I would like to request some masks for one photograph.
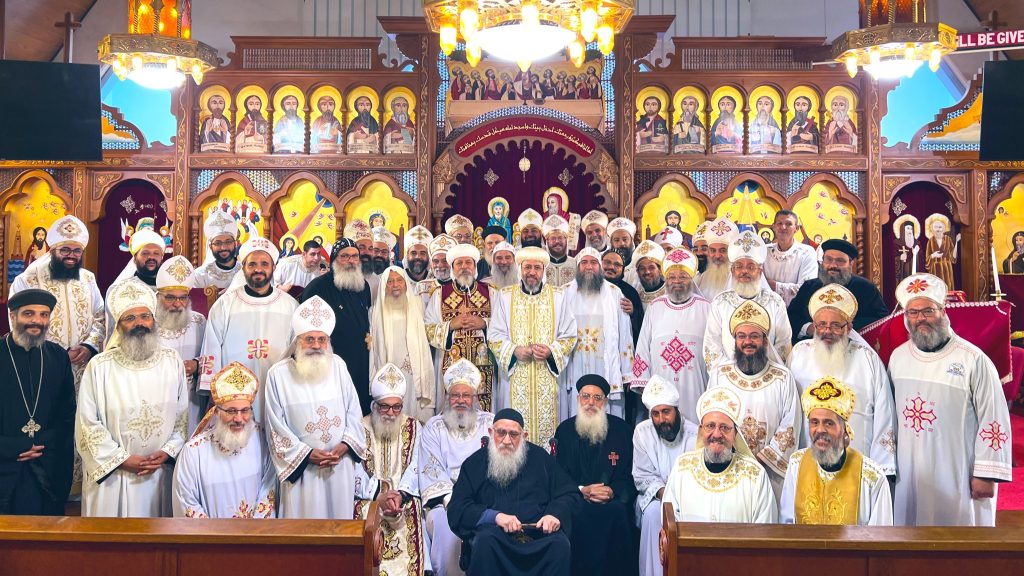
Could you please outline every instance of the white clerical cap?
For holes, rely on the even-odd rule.
[[[408,230],[404,237],[404,248],[406,255],[413,246],[422,245],[429,250],[430,244],[434,237],[430,231],[425,227],[421,225],[417,225]],[[406,257],[404,253],[403,258]]]
[[[360,219],[354,219],[345,226],[343,233],[343,237],[351,239],[355,241],[370,239],[372,241],[373,237],[371,229],[368,223]]]
[[[156,286],[158,290],[189,290],[193,288],[193,278],[194,268],[189,260],[182,255],[177,255],[164,261],[157,272],[156,281]]]
[[[516,251],[515,247],[507,241],[502,241],[497,243],[492,250],[492,255],[495,255],[500,252],[508,252],[514,255]]]
[[[728,247],[728,254],[730,262],[735,262],[741,259],[750,259],[759,265],[763,265],[767,257],[767,248],[759,235],[750,230],[746,230],[739,235]]]
[[[844,316],[849,323],[856,316],[858,309],[858,303],[853,294],[845,287],[839,284],[834,283],[823,286],[813,293],[808,304],[808,310],[812,320],[818,311],[826,308],[835,310]]]
[[[473,244],[458,244],[448,249],[446,253],[446,260],[450,267],[452,266],[456,259],[466,257],[472,258],[475,264],[480,258],[480,252]]]
[[[532,208],[528,208],[519,215],[517,221],[521,231],[527,227],[532,226],[542,230],[544,220],[542,215]]]
[[[77,244],[84,248],[88,245],[89,239],[89,233],[87,228],[83,222],[75,216],[67,215],[56,220],[50,227],[47,232],[47,243],[51,248],[70,243]]]
[[[584,257],[591,257],[595,259],[600,262],[602,257],[602,253],[594,248],[588,246],[582,249],[576,254],[575,259],[578,265]]]
[[[384,226],[379,226],[372,229],[371,231],[373,242],[378,243],[385,243],[388,247],[392,251],[397,244],[397,237]]]
[[[259,236],[253,236],[241,246],[238,256],[239,261],[244,262],[247,257],[254,252],[258,251],[262,251],[268,254],[276,266],[279,255],[279,251],[275,245],[267,239]]]
[[[569,224],[565,219],[558,215],[552,215],[543,221],[542,233],[545,237],[554,232],[559,232],[565,235],[568,235],[570,229]]]
[[[582,217],[582,225],[585,231],[586,227],[592,224],[598,224],[602,229],[607,229],[609,222],[608,216],[602,212],[596,210],[592,210]]]
[[[379,369],[373,379],[370,385],[370,390],[372,398],[376,401],[391,397],[404,399],[407,384],[406,379],[401,370],[394,364],[389,362]]]
[[[461,228],[467,228],[472,231],[473,226],[470,219],[460,214],[455,214],[446,220],[444,227],[446,233],[450,235],[454,235],[454,232]]]
[[[443,379],[446,392],[449,392],[454,385],[461,384],[469,386],[476,392],[479,388],[482,381],[482,376],[478,368],[470,361],[464,358],[461,358],[452,364],[444,373]]]
[[[533,246],[520,248],[516,253],[516,264],[519,265],[526,261],[535,261],[547,265],[550,261],[550,256],[548,252],[541,248]]]
[[[704,236],[709,245],[714,244],[731,244],[739,234],[739,230],[736,224],[728,218],[720,217],[709,224],[705,232]]]
[[[318,331],[330,335],[334,330],[336,321],[335,314],[329,304],[319,296],[313,296],[297,307],[293,314],[291,326],[294,336],[298,337],[309,332]]]
[[[458,245],[458,242],[452,237],[447,234],[441,234],[433,238],[428,248],[429,254],[431,258],[438,253],[445,253],[452,248]]]
[[[664,249],[657,243],[651,240],[643,240],[634,251],[632,258],[633,262],[638,263],[641,259],[648,258],[655,260],[660,265],[664,260],[666,254]]]
[[[219,235],[229,235],[233,238],[237,238],[239,232],[237,222],[230,214],[220,210],[216,210],[209,215],[204,223],[204,233],[207,243]]]
[[[129,246],[131,255],[134,255],[141,250],[144,246],[151,245],[155,245],[162,249],[166,248],[166,244],[163,237],[151,229],[146,228],[135,231],[130,238]]]
[[[682,247],[683,241],[683,237],[680,231],[673,227],[665,227],[651,239],[662,245],[667,244],[674,248]]]
[[[110,311],[115,322],[119,322],[122,316],[126,311],[134,308],[143,307],[154,313],[156,308],[156,300],[154,291],[140,282],[133,280],[124,280],[111,287],[109,294]]]
[[[617,217],[609,222],[606,230],[609,236],[610,237],[617,232],[621,231],[626,232],[631,239],[636,235],[636,226],[630,219],[623,217]]]
[[[642,393],[642,401],[649,411],[660,405],[678,406],[679,398],[679,393],[675,384],[669,382],[662,377],[654,374],[648,381]]]
[[[705,221],[698,224],[695,230],[695,233],[692,238],[693,245],[696,246],[698,242],[702,242],[706,244],[708,241],[707,236],[707,232],[710,222]]]
[[[926,273],[920,273],[909,276],[901,281],[896,288],[896,298],[900,305],[905,309],[910,301],[917,298],[926,298],[939,306],[944,307],[947,294],[947,287],[943,280],[934,275]]]
[[[675,267],[679,267],[685,271],[692,279],[695,276],[698,268],[698,262],[695,255],[689,250],[685,248],[679,247],[670,251],[666,254],[662,264],[662,270],[664,275],[668,274],[669,270]]]

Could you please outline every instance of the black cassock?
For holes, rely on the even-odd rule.
[[[504,487],[497,486],[487,477],[488,457],[487,448],[482,448],[470,456],[463,464],[448,507],[449,526],[463,540],[471,543],[471,558],[468,572],[474,576],[497,575],[540,575],[563,576],[570,570],[570,537],[573,527],[572,520],[581,498],[576,486],[551,456],[537,446],[526,443],[527,455],[519,476]],[[519,534],[507,534],[493,522],[493,512],[515,515],[523,523],[535,523],[547,514],[560,520],[560,530],[548,535],[535,531]]]
[[[67,351],[55,344],[45,341],[41,348],[25,351],[8,336],[0,340],[0,514],[63,515],[72,482],[74,425],[76,405],[74,380]],[[18,384],[19,375],[29,409],[35,405],[37,392],[40,398],[33,419],[40,428],[31,439],[23,430],[30,418]],[[31,449],[34,444],[44,446],[42,456],[25,462],[17,462],[19,455]],[[40,387],[40,359],[42,359],[43,379]]]
[[[369,414],[371,397],[369,391],[369,351],[367,341],[369,330],[369,321],[368,314],[371,302],[369,286],[365,282],[362,291],[339,290],[334,284],[333,272],[327,272],[310,282],[301,294],[300,302],[304,302],[314,296],[318,296],[325,300],[334,312],[336,319],[335,327],[331,335],[331,343],[335,354],[344,360],[357,392],[364,416]]]
[[[889,315],[889,311],[877,287],[865,278],[854,274],[849,283],[845,286],[854,296],[858,305],[858,310],[853,321],[853,328],[858,331],[870,324]],[[811,297],[823,284],[820,279],[815,278],[807,281],[803,284],[791,302],[787,311],[793,333],[793,344],[808,337],[799,334],[803,326],[812,321],[808,310],[808,306]]]
[[[584,501],[574,520],[575,529],[572,535],[572,574],[577,575],[606,575],[637,574],[639,562],[633,547],[633,505],[636,495],[635,484],[632,475],[632,433],[625,421],[613,415],[608,415],[608,431],[604,441],[596,446],[581,439],[575,428],[576,417],[570,418],[559,425],[555,435],[557,441],[556,460],[578,486],[601,484],[609,486],[614,492],[613,500],[603,504]]]

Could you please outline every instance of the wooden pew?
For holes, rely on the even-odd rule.
[[[690,575],[755,573],[759,576],[827,574],[831,576],[872,576],[879,575],[919,576],[972,575],[996,576],[1024,574],[1024,529],[1018,521],[1008,522],[1009,526],[993,528],[814,526],[691,523],[676,523],[670,503],[663,507],[663,530],[661,534],[661,558],[666,575]]]
[[[278,576],[292,574],[378,574],[382,546],[379,511],[373,503],[370,513],[371,521],[282,520],[202,520],[178,518],[136,519],[17,516],[0,516],[0,574],[8,576],[61,575],[90,576],[223,576],[227,574]]]

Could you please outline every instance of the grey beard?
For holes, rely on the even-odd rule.
[[[27,334],[25,328],[17,323],[13,323],[11,333],[12,338],[16,344],[27,350],[39,347],[46,341],[47,329],[42,330],[38,336],[34,336]]]
[[[543,284],[543,280],[535,280],[523,279],[522,283],[528,293],[535,294],[539,292]]]
[[[136,334],[126,333],[119,328],[118,329],[121,333],[120,349],[124,355],[134,362],[139,362],[144,361],[150,358],[158,351],[159,345],[158,334],[154,331],[149,331],[144,334]]]
[[[657,290],[663,282],[663,278],[659,275],[654,282],[649,282],[642,278],[640,278],[640,282],[641,286],[645,292],[651,292]]]
[[[434,267],[432,270],[435,278],[440,281],[447,281],[451,279],[451,273],[450,268],[446,268]]]
[[[477,411],[474,405],[463,412],[458,412],[446,404],[442,411],[442,419],[447,429],[451,432],[470,432],[475,429],[477,420]]]
[[[600,272],[585,272],[577,271],[576,276],[576,280],[579,292],[584,294],[591,295],[599,294],[605,280]]]
[[[332,267],[334,285],[338,290],[361,291],[365,283],[365,279],[364,272],[357,267],[352,265],[350,269],[346,270],[337,262],[333,262]]]
[[[587,241],[587,246],[599,251],[602,252],[604,251],[607,243],[607,238],[603,238],[596,243],[596,244],[589,239]]]
[[[378,439],[383,442],[390,442],[398,438],[400,431],[400,427],[401,421],[399,416],[383,416],[375,409],[371,411],[371,424],[373,432]]]
[[[394,296],[389,293],[386,295],[384,303],[384,311],[389,312],[401,313],[404,314],[408,308],[408,298],[404,295]]]
[[[911,339],[915,347],[923,351],[933,351],[951,338],[950,322],[947,315],[937,319],[938,325],[933,327],[931,330],[925,333],[918,332],[909,325],[909,321],[904,315],[904,322]]]
[[[299,381],[310,384],[322,382],[327,376],[332,364],[333,351],[329,344],[324,348],[318,350],[308,349],[296,349],[294,355],[293,374]]]
[[[770,117],[769,113],[761,111],[757,113],[755,120],[757,124],[762,125],[768,125]]]
[[[688,301],[691,297],[693,293],[693,284],[689,283],[686,287],[678,289],[671,289],[666,286],[666,294],[672,304],[682,304]]]
[[[848,119],[848,113],[845,111],[838,111],[833,114],[833,119],[838,123],[845,123]]]
[[[730,112],[720,111],[720,118],[722,121],[722,123],[726,123],[733,124],[736,122],[734,112]]]
[[[604,410],[600,410],[595,414],[591,416],[581,409],[577,414],[575,422],[575,430],[582,439],[592,446],[595,446],[603,442],[607,436],[608,428],[608,420],[607,415]]]
[[[838,279],[833,280],[829,275],[827,271],[824,267],[819,267],[818,279],[823,283],[821,284],[826,285],[834,283],[844,286],[848,285],[852,277],[852,271],[843,271]]]
[[[526,460],[526,451],[527,441],[523,439],[516,450],[511,454],[506,456],[500,453],[496,442],[492,441],[488,443],[488,478],[494,483],[502,487],[508,486],[519,474]]]
[[[158,328],[169,331],[174,332],[180,331],[186,327],[190,320],[192,311],[191,302],[184,309],[168,310],[158,305],[155,316]]]
[[[402,114],[394,114],[394,118],[397,124],[404,125],[409,121],[409,116],[406,112]]]
[[[489,284],[497,288],[502,288],[514,285],[519,282],[518,271],[514,266],[510,266],[507,271],[503,271],[496,265],[492,270],[491,278]]]
[[[475,273],[471,272],[465,272],[458,275],[454,278],[459,287],[465,290],[471,289],[476,278]]]
[[[703,450],[705,463],[716,464],[722,464],[730,462],[733,457],[733,452],[730,450],[726,450],[721,453],[715,453],[711,451],[709,446],[705,446]]]
[[[745,355],[737,345],[735,351],[735,360],[737,368],[745,375],[750,376],[757,374],[763,370],[767,364],[767,343],[764,347],[760,348],[754,355],[750,356]]]
[[[747,282],[733,281],[733,289],[741,298],[748,299],[754,298],[760,292],[760,284],[759,279],[757,281]]]
[[[823,373],[837,375],[841,375],[845,374],[846,363],[849,346],[849,339],[848,335],[844,335],[840,340],[830,345],[824,341],[815,333],[813,337],[812,351],[815,364]]]
[[[692,123],[695,113],[687,110],[681,111],[680,121],[686,123]]]
[[[821,450],[817,447],[816,442],[820,437],[828,435],[824,433],[820,433],[812,439],[810,447],[812,455],[818,464],[823,467],[832,467],[836,465],[842,457],[845,450],[845,446],[832,444],[827,448]]]
[[[243,450],[248,444],[251,437],[255,429],[255,422],[252,418],[247,422],[241,432],[235,432],[218,417],[215,421],[213,436],[215,444],[224,452],[231,454],[237,454]]]
[[[412,276],[418,277],[424,275],[428,268],[428,263],[426,260],[419,259],[415,260],[407,260],[406,267],[407,272]]]
[[[721,292],[727,284],[729,279],[729,267],[725,264],[720,264],[709,261],[706,270],[701,274],[699,285],[702,290],[707,289],[716,292]]]

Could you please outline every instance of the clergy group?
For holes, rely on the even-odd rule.
[[[987,355],[955,333],[946,314],[947,286],[933,274],[911,274],[896,287],[897,311],[888,310],[876,285],[854,273],[859,250],[847,240],[829,239],[815,249],[797,240],[798,216],[784,209],[774,216],[774,244],[724,217],[699,224],[693,236],[671,226],[638,243],[636,223],[592,210],[571,227],[565,218],[526,209],[512,226],[477,226],[462,214],[449,217],[441,234],[416,225],[399,241],[393,232],[355,219],[329,247],[312,240],[290,257],[215,207],[204,221],[205,255],[198,268],[182,255],[166,257],[163,238],[144,227],[130,237],[131,262],[104,292],[84,261],[90,233],[73,215],[60,218],[46,232],[50,251],[13,280],[8,306],[11,330],[0,345],[0,514],[63,515],[68,498],[81,501],[81,515],[99,517],[363,519],[375,502],[383,516],[382,574],[661,574],[658,539],[666,502],[678,522],[994,526],[998,483],[1011,480],[1010,421],[998,374]],[[896,313],[908,335],[886,364],[857,331]],[[206,316],[192,310],[193,289],[218,293]]]

